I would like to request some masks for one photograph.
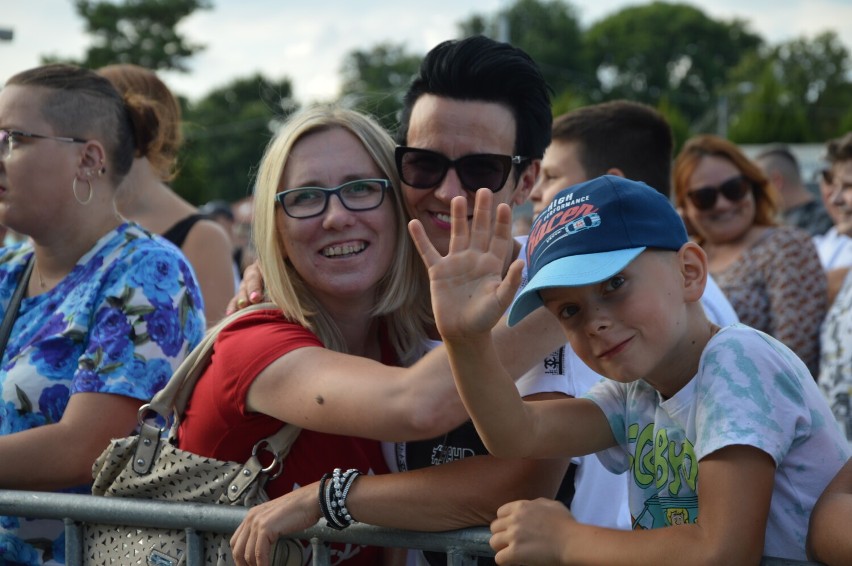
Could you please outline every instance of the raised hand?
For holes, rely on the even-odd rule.
[[[521,262],[514,264],[504,280],[503,271],[512,248],[511,221],[511,208],[503,202],[497,206],[495,219],[492,223],[493,192],[481,188],[476,194],[472,222],[468,223],[466,198],[455,197],[451,203],[451,236],[448,254],[442,257],[428,239],[420,222],[413,219],[409,224],[409,231],[429,273],[433,310],[438,329],[444,339],[463,338],[490,331],[510,305],[520,280]]]

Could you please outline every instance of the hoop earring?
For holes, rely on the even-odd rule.
[[[77,191],[77,177],[75,176],[72,183],[72,191],[77,202],[82,205],[86,205],[92,200],[93,196],[93,189],[91,181],[92,180],[86,179],[86,181],[89,189],[88,196],[84,201],[78,196]]]

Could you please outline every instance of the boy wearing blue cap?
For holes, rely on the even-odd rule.
[[[563,505],[547,500],[513,502],[501,507],[491,526],[498,563],[550,564],[565,563],[757,563],[762,555],[804,560],[808,515],[821,491],[848,458],[848,448],[807,368],[789,349],[769,336],[740,324],[721,329],[708,321],[699,302],[707,276],[707,259],[700,247],[689,241],[681,220],[667,199],[644,184],[608,175],[561,191],[532,226],[527,254],[530,281],[510,305],[510,326],[543,305],[557,317],[574,350],[590,368],[607,377],[583,398],[524,403],[497,356],[489,333],[513,298],[520,279],[520,261],[501,282],[501,266],[511,241],[510,211],[499,205],[493,229],[491,223],[492,194],[479,190],[470,229],[463,199],[452,202],[453,235],[447,257],[439,256],[416,221],[411,224],[411,233],[429,270],[436,321],[448,350],[458,389],[482,439],[492,454],[504,457],[565,457],[597,452],[602,463],[614,472],[628,471],[634,533],[578,524]]]

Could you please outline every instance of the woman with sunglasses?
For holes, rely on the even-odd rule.
[[[713,135],[699,135],[688,140],[675,161],[673,176],[676,202],[708,256],[710,271],[728,298],[743,323],[769,334],[787,345],[806,363],[814,376],[818,374],[819,346],[819,329],[827,309],[826,277],[809,234],[799,229],[777,225],[778,198],[774,189],[757,166],[733,143]]]
[[[146,151],[151,141],[136,125],[151,113],[151,107],[139,101],[124,101],[111,84],[91,71],[68,65],[48,65],[19,73],[8,80],[0,93],[0,223],[30,238],[25,242],[0,249],[0,315],[11,324],[0,367],[0,489],[65,490],[88,493],[93,462],[113,438],[130,435],[137,423],[137,409],[167,382],[173,371],[202,336],[204,325],[201,297],[189,266],[176,248],[121,218],[114,210],[115,190],[130,168],[135,150]],[[63,564],[62,522],[5,517],[0,518],[0,562],[7,564]],[[17,288],[22,292],[19,303],[13,299]]]

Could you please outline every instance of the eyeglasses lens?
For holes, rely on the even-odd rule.
[[[0,155],[3,159],[7,159],[11,156],[12,148],[12,136],[10,132],[6,130],[0,130]]]
[[[694,206],[700,210],[708,210],[714,207],[718,199],[719,192],[730,202],[737,202],[743,198],[747,193],[750,187],[749,182],[741,176],[728,180],[716,187],[709,186],[700,188],[689,192],[688,195]]]
[[[369,210],[378,207],[383,201],[386,184],[380,180],[359,180],[346,183],[336,188],[328,189],[310,187],[294,189],[280,193],[277,198],[284,208],[287,214],[295,218],[306,218],[316,216],[324,212],[327,206],[328,200],[332,195],[337,194],[345,208],[354,211]]]

